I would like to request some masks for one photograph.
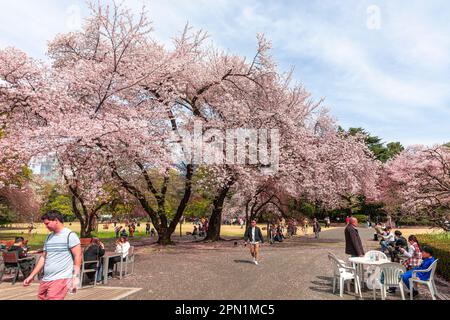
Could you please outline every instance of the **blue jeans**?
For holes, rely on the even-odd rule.
[[[410,271],[405,272],[402,277],[403,282],[404,282],[408,289],[410,289],[410,286],[409,279],[412,278],[412,274],[413,270],[408,270]]]
[[[100,263],[100,265],[97,273],[97,277],[96,281],[99,282],[101,282],[103,278],[103,263]]]
[[[392,242],[385,241],[381,241],[381,251],[384,252],[386,251],[384,250],[388,250],[388,248]]]

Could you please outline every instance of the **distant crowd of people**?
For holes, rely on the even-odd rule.
[[[209,227],[209,220],[210,219],[202,217],[204,218],[195,218],[193,222],[194,226],[192,234],[195,240],[198,237],[206,237]]]
[[[231,217],[226,217],[223,222],[226,225],[237,225],[241,227],[241,229],[243,229],[246,223],[246,219],[242,217],[234,216],[236,217],[229,218]]]
[[[112,222],[114,226],[115,236],[117,238],[124,236],[128,237],[133,238],[136,231],[141,225],[140,220],[139,222],[137,219],[125,220],[124,222],[124,226],[120,225],[118,225],[119,223],[116,219]],[[152,226],[150,222],[147,222],[145,226],[145,234],[150,236],[151,237],[155,237],[157,234],[156,230]]]

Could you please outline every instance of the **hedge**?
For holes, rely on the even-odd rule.
[[[422,247],[423,246],[428,246],[432,248],[434,252],[434,256],[439,260],[437,268],[437,273],[445,279],[445,280],[450,281],[450,233],[446,233],[436,234],[426,234],[416,235]]]
[[[353,217],[357,219],[359,223],[367,223],[367,217],[368,219],[367,215],[363,215],[357,214],[356,215],[352,215]]]

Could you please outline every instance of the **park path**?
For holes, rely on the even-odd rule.
[[[143,289],[137,293],[132,295],[128,299],[173,300],[204,300],[208,299],[241,300],[248,299],[255,300],[290,299],[294,300],[323,299],[342,299],[331,293],[331,268],[327,256],[328,251],[345,258],[344,228],[336,228],[321,233],[320,239],[315,239],[310,235],[306,237],[296,237],[274,245],[266,244],[261,251],[261,261],[259,266],[253,265],[248,249],[241,244],[234,246],[234,242],[227,242],[216,245],[194,244],[182,244],[178,246],[157,251],[152,248],[144,247],[139,250],[140,253],[136,260],[135,275],[122,280],[111,280],[111,286],[137,287]],[[360,234],[366,250],[376,248],[377,242],[372,241],[373,231],[360,227]],[[355,299],[354,294],[346,294],[343,299]],[[372,294],[368,291],[366,298],[371,298]],[[428,294],[423,294],[422,298],[429,298]],[[397,299],[400,297],[390,297],[390,299]]]

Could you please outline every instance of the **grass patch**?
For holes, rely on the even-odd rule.
[[[16,224],[12,225],[12,229],[0,229],[0,240],[12,240],[17,236],[22,236],[27,240],[29,245],[33,250],[42,248],[44,242],[48,234],[48,231],[42,223],[36,224],[36,229],[30,234],[28,233],[27,224]],[[97,237],[106,243],[111,243],[115,241],[115,234],[113,225],[111,223],[108,230],[103,229],[103,224],[100,224],[98,232],[93,232],[93,236]],[[233,226],[223,225],[221,228],[221,235],[228,237],[237,237],[235,238],[243,237],[245,229],[241,229],[240,226]],[[149,236],[145,234],[145,223],[141,223],[140,227],[137,228],[131,241],[135,240],[139,240]],[[194,228],[193,223],[186,223],[181,226],[181,234],[186,237],[186,232],[192,232]],[[80,235],[80,226],[79,222],[70,223],[65,223],[66,227]],[[172,236],[176,237],[180,235],[180,226],[178,225]],[[266,227],[266,225],[259,225],[260,229]],[[264,236],[267,234],[263,231]]]

